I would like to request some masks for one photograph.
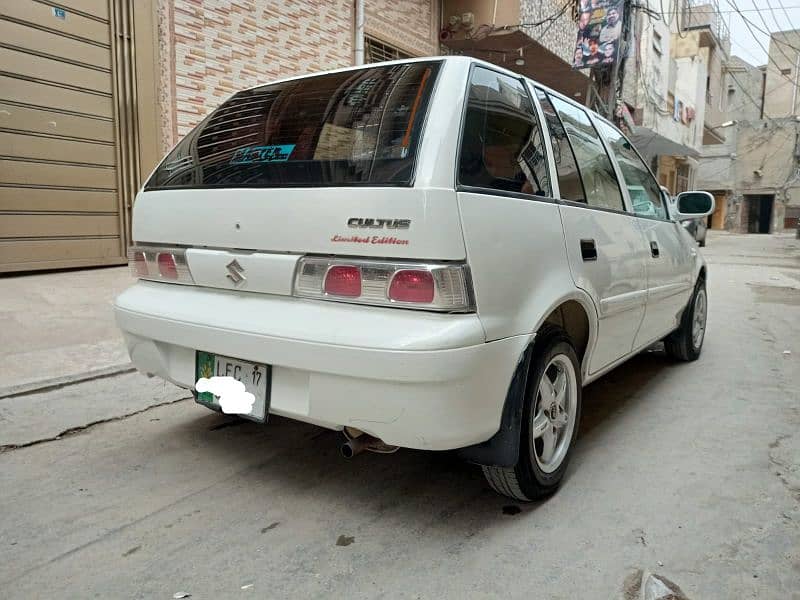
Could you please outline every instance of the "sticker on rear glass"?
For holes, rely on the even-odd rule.
[[[231,164],[247,164],[277,162],[283,162],[287,161],[295,147],[295,144],[287,144],[283,145],[260,146],[240,148],[235,151],[230,161]]]

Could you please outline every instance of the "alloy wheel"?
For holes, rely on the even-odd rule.
[[[692,342],[695,350],[699,350],[703,341],[706,325],[707,308],[706,293],[701,287],[698,291],[694,306],[694,311],[692,325]]]
[[[557,470],[567,455],[576,424],[577,402],[577,379],[573,364],[565,354],[558,354],[551,359],[544,370],[537,389],[532,421],[530,441],[530,451],[538,467],[545,473],[551,473]]]

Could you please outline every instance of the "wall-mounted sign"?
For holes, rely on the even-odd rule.
[[[59,19],[61,20],[65,20],[66,18],[66,11],[62,8],[56,7],[52,7],[52,13],[54,17]]]
[[[580,0],[579,27],[574,55],[573,68],[578,69],[599,67],[611,65],[619,58],[619,48],[622,36],[622,25],[624,14],[624,0]]]

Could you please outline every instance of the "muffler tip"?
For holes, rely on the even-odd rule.
[[[349,459],[355,456],[356,452],[352,445],[350,441],[348,441],[340,446],[340,452],[343,458]]]

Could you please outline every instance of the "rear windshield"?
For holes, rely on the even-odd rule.
[[[263,86],[236,94],[211,114],[176,146],[159,166],[147,184],[146,189],[218,187],[273,187],[371,185],[411,185],[422,126],[441,62],[416,62],[396,65],[388,65],[311,77]]]

